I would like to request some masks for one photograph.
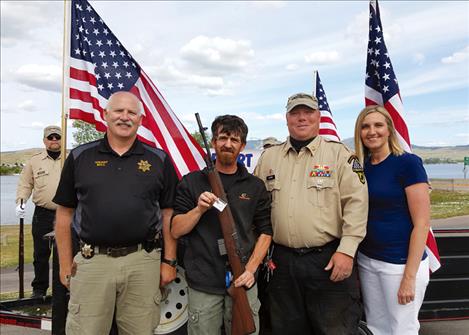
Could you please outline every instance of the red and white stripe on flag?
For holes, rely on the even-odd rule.
[[[369,31],[369,36],[367,52],[367,61],[365,85],[365,102],[366,106],[373,105],[380,105],[384,106],[391,116],[401,145],[405,151],[411,152],[411,148],[410,139],[407,126],[404,117],[404,109],[401,98],[397,79],[394,72],[388,51],[385,44],[378,3],[377,0],[370,0]],[[433,272],[441,267],[439,252],[437,246],[435,237],[431,228],[427,236],[426,251],[429,257],[430,270]]]
[[[127,90],[139,97],[143,104],[144,109],[142,125],[138,130],[138,136],[143,142],[162,149],[170,155],[173,161],[177,172],[180,177],[192,171],[199,170],[205,166],[203,158],[204,153],[200,146],[185,128],[170,107],[156,86],[127,51],[86,0],[73,0],[68,15],[68,27],[70,31],[68,44],[70,52],[65,63],[66,74],[65,81],[68,92],[68,106],[70,118],[82,120],[95,125],[96,129],[100,131],[106,131],[106,123],[103,117],[103,111],[111,94],[120,90]]]
[[[335,141],[340,141],[340,137],[338,133],[337,128],[333,119],[333,116],[328,103],[326,95],[319,76],[318,71],[314,71],[314,83],[313,94],[318,100],[319,109],[321,114],[320,121],[319,134],[324,137],[328,138]]]

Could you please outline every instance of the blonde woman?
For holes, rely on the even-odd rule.
[[[355,150],[364,167],[369,193],[369,210],[367,234],[359,248],[358,257],[359,273],[367,323],[369,328],[375,335],[386,334],[406,335],[417,334],[419,329],[418,315],[429,279],[429,271],[428,258],[424,250],[429,227],[430,207],[427,176],[420,158],[415,155],[404,152],[399,144],[393,122],[387,110],[380,106],[368,106],[359,114],[355,127]]]

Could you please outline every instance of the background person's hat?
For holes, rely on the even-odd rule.
[[[62,136],[62,132],[60,127],[53,125],[49,125],[51,126],[47,126],[44,130],[44,138],[45,138],[52,134],[56,134]]]
[[[262,145],[264,148],[269,147],[271,146],[280,144],[282,142],[278,141],[275,137],[267,137],[262,141]]]
[[[288,99],[287,105],[286,107],[287,113],[289,112],[296,107],[300,105],[304,105],[311,108],[315,110],[318,110],[318,101],[316,97],[309,95],[305,93],[300,93],[292,95]]]

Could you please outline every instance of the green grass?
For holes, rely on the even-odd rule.
[[[438,190],[433,190],[430,195],[431,199],[431,218],[434,219],[447,218],[456,216],[469,215],[469,193],[465,192],[457,192]]]
[[[19,225],[0,225],[0,234],[1,238],[0,251],[0,268],[18,266],[19,234]],[[31,230],[31,225],[24,225],[24,263],[27,264],[32,263],[33,255],[33,244]]]

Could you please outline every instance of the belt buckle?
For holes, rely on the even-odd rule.
[[[89,259],[93,257],[94,255],[94,248],[92,245],[85,243],[84,243],[81,248],[81,252],[82,256],[86,259]]]

